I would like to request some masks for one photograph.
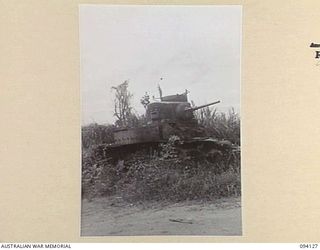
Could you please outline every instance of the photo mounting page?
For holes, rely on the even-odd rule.
[[[242,10],[241,6],[231,5],[192,6],[146,5],[83,5],[79,6],[80,30],[82,131],[82,181],[81,236],[96,236],[177,235],[242,236],[241,204],[240,123],[240,87]]]

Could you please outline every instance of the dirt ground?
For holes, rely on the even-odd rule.
[[[242,235],[241,224],[241,207],[240,198],[235,198],[221,199],[214,202],[186,202],[173,204],[157,203],[153,203],[134,205],[122,202],[120,198],[115,197],[111,198],[101,198],[90,201],[84,199],[82,202],[81,236],[111,236],[120,235],[124,236],[137,235],[222,235]]]

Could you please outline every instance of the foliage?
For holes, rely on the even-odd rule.
[[[84,126],[81,128],[82,144],[82,149],[86,149],[92,146],[106,143],[107,144],[113,143],[114,141],[114,132],[115,126],[113,125],[100,125],[96,123],[95,123],[88,125]]]
[[[150,97],[147,92],[146,92],[144,96],[140,99],[140,103],[144,106],[145,109],[147,109],[147,106],[150,102]]]
[[[161,144],[159,154],[147,154],[142,151],[138,151],[132,154],[127,159],[113,163],[102,154],[97,151],[94,146],[84,150],[82,156],[82,191],[83,197],[89,198],[106,195],[114,195],[119,196],[130,202],[157,200],[170,201],[179,201],[196,199],[207,200],[223,197],[240,195],[241,190],[240,179],[240,159],[238,155],[234,161],[223,161],[209,162],[206,158],[198,159],[183,159],[178,157],[176,146],[181,142],[180,138],[176,136],[172,136],[167,143]]]
[[[217,108],[207,107],[206,108],[195,111],[195,115],[198,121],[199,125],[203,126],[205,130],[208,135],[218,139],[225,139],[230,141],[235,144],[240,145],[240,116],[236,113],[234,109],[230,109],[227,114],[221,112],[217,112]]]
[[[84,157],[82,181],[83,181],[83,196],[89,198],[102,195],[114,195],[119,196],[130,202],[157,200],[168,201],[179,201],[196,199],[207,200],[223,197],[240,195],[240,166],[235,166],[225,171],[219,170],[219,164],[211,163],[205,161],[183,160],[178,161],[175,159],[164,159],[160,157],[147,157],[139,155],[134,155],[129,161],[120,161],[115,166],[105,161],[100,161],[93,164],[90,153]]]
[[[177,136],[174,135],[170,137],[167,143],[163,143],[160,145],[161,149],[161,157],[164,159],[175,159],[178,157],[178,153],[176,147],[177,145],[181,144],[181,139]]]
[[[205,159],[179,159],[176,146],[181,143],[181,139],[177,136],[172,136],[167,143],[160,144],[160,154],[148,155],[140,151],[131,155],[128,159],[114,163],[97,151],[97,146],[106,143],[111,143],[115,141],[113,135],[116,125],[105,125],[91,124],[82,128],[82,193],[83,197],[91,198],[99,196],[106,196],[117,195],[128,201],[133,202],[154,200],[171,201],[179,201],[196,199],[207,200],[223,197],[240,195],[241,190],[240,179],[240,159],[237,155],[232,162],[222,161],[209,162]],[[217,112],[217,110],[208,107],[197,111],[195,114],[200,126],[202,126],[207,134],[215,138],[229,140],[234,143],[240,145],[240,117],[234,110],[230,110],[227,114]],[[146,124],[146,120],[145,116],[133,116],[127,116],[127,123],[132,126],[136,127]]]
[[[115,91],[114,108],[114,115],[117,119],[115,124],[120,127],[132,126],[132,122],[134,122],[135,118],[135,116],[132,111],[131,100],[133,96],[129,91],[128,88],[128,83],[129,85],[128,79],[121,84],[117,86],[113,86],[111,89]]]

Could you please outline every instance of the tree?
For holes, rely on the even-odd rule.
[[[121,84],[117,86],[113,86],[111,89],[115,91],[114,108],[114,115],[117,119],[116,123],[115,124],[120,127],[125,127],[129,126],[132,120],[134,120],[135,115],[133,114],[132,109],[131,102],[133,95],[129,92],[128,87],[129,81],[127,80]]]
[[[140,102],[144,107],[146,109],[148,104],[150,103],[150,97],[147,92],[146,92],[144,96],[140,99]]]

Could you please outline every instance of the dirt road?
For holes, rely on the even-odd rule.
[[[144,205],[133,205],[122,202],[114,198],[112,199],[100,198],[90,202],[86,200],[82,200],[82,209],[81,232],[81,236],[106,236],[121,235],[125,236],[136,235],[226,235],[241,235],[241,213],[240,198],[230,198],[208,203],[192,202],[188,202],[173,204],[159,204],[159,203]]]

